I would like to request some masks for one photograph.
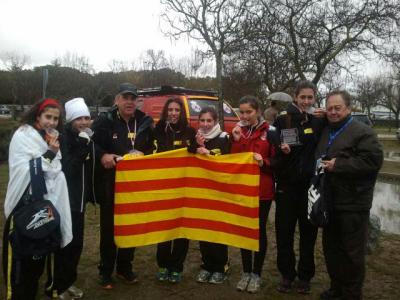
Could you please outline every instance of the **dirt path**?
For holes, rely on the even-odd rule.
[[[255,295],[237,292],[235,288],[241,272],[240,250],[230,247],[229,251],[231,269],[229,276],[224,285],[197,284],[194,280],[201,262],[197,241],[191,241],[189,253],[185,263],[185,268],[182,282],[178,284],[160,283],[155,280],[155,274],[157,270],[155,259],[155,246],[142,247],[137,249],[134,262],[134,268],[139,274],[140,283],[130,286],[117,281],[114,291],[105,291],[100,289],[97,283],[97,265],[99,257],[98,247],[99,243],[99,227],[98,222],[99,212],[98,207],[96,213],[92,205],[88,205],[88,209],[86,217],[85,238],[85,243],[79,270],[77,285],[85,290],[85,299],[106,300],[111,299],[120,300],[143,299],[204,299],[208,300],[217,299],[318,299],[320,294],[329,284],[323,257],[321,243],[321,231],[319,234],[316,249],[316,275],[312,282],[312,293],[308,296],[301,296],[293,293],[286,295],[279,294],[275,289],[280,277],[276,267],[276,248],[272,209],[268,226],[268,251],[263,273],[263,284],[260,293]],[[381,240],[381,244],[379,248],[374,254],[367,257],[367,272],[364,291],[365,299],[400,299],[400,235],[384,235]],[[0,168],[0,199],[4,199],[4,193],[7,183],[6,169],[3,164]],[[4,279],[0,274],[0,299],[5,299],[4,292]],[[0,226],[1,234],[4,223],[3,212],[3,203],[0,203]],[[37,299],[47,299],[41,294]]]
[[[238,292],[234,289],[242,271],[239,250],[231,247],[229,251],[230,261],[230,271],[227,281],[222,285],[199,284],[195,282],[195,277],[199,269],[201,262],[198,243],[191,240],[189,253],[185,263],[185,268],[182,282],[178,284],[160,283],[155,280],[155,274],[157,270],[155,259],[155,246],[151,246],[138,248],[135,255],[134,268],[139,274],[141,280],[138,284],[130,286],[117,281],[113,291],[104,291],[99,288],[96,282],[97,277],[98,247],[99,229],[93,208],[89,208],[86,226],[86,242],[82,262],[80,266],[79,285],[85,289],[87,299],[161,299],[165,298],[172,299],[296,299],[318,299],[319,295],[329,284],[323,257],[321,243],[321,232],[320,232],[316,248],[316,275],[312,283],[312,293],[308,296],[298,295],[294,292],[285,296],[274,290],[280,277],[276,267],[276,248],[273,221],[273,210],[270,215],[268,250],[267,257],[263,272],[263,284],[261,292],[256,295]],[[365,299],[400,299],[400,292],[398,288],[400,283],[400,252],[400,236],[384,236],[381,242],[381,246],[376,253],[367,258],[368,263],[365,287]]]

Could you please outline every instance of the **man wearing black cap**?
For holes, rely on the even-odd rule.
[[[130,248],[118,249],[114,242],[114,218],[113,214],[114,200],[114,189],[116,160],[125,154],[135,152],[141,154],[150,154],[152,151],[152,128],[153,120],[138,109],[136,109],[137,95],[137,88],[133,85],[129,83],[124,83],[119,86],[119,91],[115,98],[114,106],[105,114],[99,117],[93,124],[94,135],[93,139],[96,145],[96,154],[100,161],[97,168],[96,177],[99,184],[95,186],[96,199],[100,204],[100,252],[101,260],[99,265],[100,285],[105,289],[113,289],[113,282],[111,276],[116,266],[116,276],[128,283],[132,283],[137,282],[137,276],[132,270],[132,263],[134,255],[134,248]]]

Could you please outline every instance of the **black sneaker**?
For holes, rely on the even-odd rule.
[[[128,284],[133,284],[138,282],[137,274],[131,271],[130,272],[126,272],[122,273],[121,272],[117,272],[116,276],[124,282]]]
[[[291,281],[288,279],[282,278],[281,281],[277,287],[277,291],[281,293],[287,293],[291,292],[292,286],[292,281]]]
[[[296,289],[297,293],[302,294],[310,294],[311,291],[310,286],[310,282],[301,280],[298,281]]]
[[[329,288],[331,289],[326,290],[320,294],[320,299],[324,300],[339,299],[340,299],[342,295],[341,292],[335,289]]]
[[[101,274],[100,273],[98,282],[101,287],[106,290],[110,290],[113,289],[113,281],[111,277],[112,276],[107,275],[103,275]]]

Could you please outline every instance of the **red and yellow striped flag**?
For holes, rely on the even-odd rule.
[[[258,247],[259,231],[258,211],[259,203],[259,168],[254,159],[252,153],[241,153],[218,156],[195,155],[188,153],[186,149],[181,149],[145,156],[132,158],[126,157],[117,164],[115,189],[114,228],[116,246],[123,248],[148,245],[179,238],[207,241],[225,244],[257,251]]]

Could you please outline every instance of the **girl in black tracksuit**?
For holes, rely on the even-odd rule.
[[[170,98],[165,104],[159,121],[155,127],[154,132],[154,153],[162,152],[187,147],[194,143],[196,131],[188,125],[184,107],[182,101],[178,98]],[[174,283],[180,282],[181,274],[183,270],[183,264],[188,251],[189,240],[181,238],[170,241],[159,243],[157,247],[157,261],[159,268],[157,275],[159,281],[167,281]]]
[[[215,110],[211,107],[206,107],[199,113],[199,130],[196,136],[196,142],[188,147],[189,152],[201,154],[220,155],[230,153],[230,142],[228,134],[226,132],[222,132],[218,123],[217,114]],[[210,242],[200,241],[200,250],[202,257],[203,263],[201,267],[202,269],[197,276],[197,282],[207,282],[215,284],[221,284],[224,280],[228,265],[228,249],[227,245],[219,244]]]
[[[89,135],[91,131],[88,127],[90,123],[90,115],[82,98],[76,98],[66,103],[66,111],[67,123],[60,140],[60,145],[62,156],[62,169],[65,175],[68,187],[68,191],[70,202],[73,238],[70,244],[65,247],[54,254],[54,269],[51,268],[51,263],[48,263],[48,279],[46,293],[50,296],[63,298],[64,294],[68,293],[71,297],[82,297],[84,292],[72,285],[77,280],[77,269],[83,247],[85,209],[87,201],[94,202],[93,183],[94,144]]]

